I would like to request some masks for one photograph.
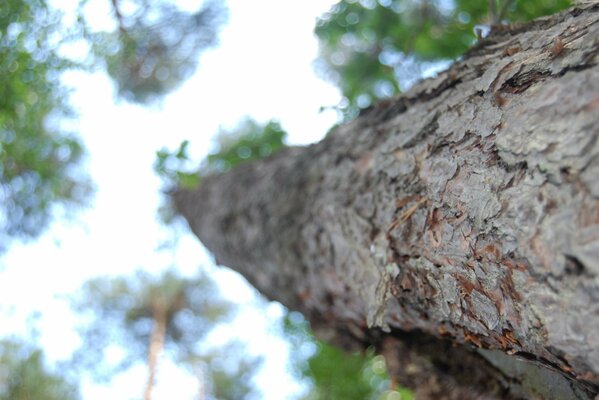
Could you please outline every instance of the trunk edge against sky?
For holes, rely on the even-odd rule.
[[[599,4],[574,9],[521,26],[505,27],[468,52],[465,58],[434,78],[425,80],[398,98],[378,104],[353,121],[336,129],[319,143],[305,148],[290,148],[266,160],[241,166],[228,173],[205,178],[195,191],[177,190],[173,195],[175,205],[219,263],[241,272],[262,294],[306,315],[319,337],[353,349],[374,345],[386,358],[391,372],[401,383],[415,388],[419,398],[593,398],[599,391],[599,73]]]

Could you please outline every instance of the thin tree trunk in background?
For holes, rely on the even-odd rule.
[[[198,380],[198,395],[197,400],[206,400],[206,385],[205,366],[203,362],[199,362],[197,370],[198,370],[197,374]]]
[[[373,346],[386,357],[392,375],[399,383],[414,388],[420,399],[516,398],[593,399],[599,389],[599,7],[595,4],[497,31],[438,77],[423,81],[402,96],[372,108],[353,122],[337,128],[319,143],[305,148],[290,148],[266,160],[242,166],[227,173],[205,178],[197,190],[177,190],[172,199],[194,232],[214,254],[218,262],[239,271],[264,295],[306,315],[318,337],[353,350]]]
[[[146,387],[144,393],[144,400],[151,400],[157,369],[159,357],[164,347],[167,321],[166,311],[159,309],[154,311],[154,317],[153,326],[150,338],[148,357],[148,377]]]

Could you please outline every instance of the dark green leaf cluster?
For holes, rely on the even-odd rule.
[[[157,0],[151,4],[146,1],[135,0],[127,2],[128,13],[124,13],[120,6],[123,2],[113,1],[119,27],[117,31],[109,33],[103,33],[93,36],[96,53],[105,60],[108,73],[116,83],[119,95],[128,100],[141,103],[147,103],[157,99],[176,88],[195,72],[200,52],[216,44],[217,33],[226,18],[226,10],[221,0],[213,0],[206,2],[200,10],[194,13],[184,12],[169,2]]]
[[[35,237],[48,225],[55,204],[62,204],[69,207],[85,200],[89,192],[87,177],[75,170],[82,155],[81,143],[73,136],[67,134],[59,128],[59,120],[63,120],[72,113],[66,102],[66,94],[59,81],[59,73],[74,65],[58,55],[56,38],[61,38],[61,15],[50,9],[43,0],[4,0],[0,6],[0,245],[5,245],[11,237]]]
[[[68,382],[59,374],[49,371],[44,364],[44,359],[41,350],[20,341],[5,339],[0,341],[0,400],[74,400],[79,398],[78,387]]]
[[[455,59],[477,40],[474,27],[479,24],[489,25],[506,21],[524,21],[539,16],[553,13],[568,6],[569,0],[456,0],[452,1],[440,0],[421,1],[405,0],[342,0],[318,21],[315,31],[320,40],[322,68],[326,76],[339,86],[345,98],[345,105],[351,116],[360,108],[367,107],[377,99],[393,96],[400,90],[400,82],[412,81],[431,65],[425,62]]]

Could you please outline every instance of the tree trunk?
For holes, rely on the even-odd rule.
[[[151,400],[152,396],[152,391],[154,386],[156,373],[157,371],[158,359],[164,347],[167,323],[167,316],[165,311],[160,308],[154,311],[154,320],[150,340],[148,354],[148,377],[144,393],[144,400]]]
[[[319,337],[352,349],[374,345],[385,356],[395,380],[416,390],[419,398],[593,398],[599,391],[599,74],[599,5],[589,5],[523,25],[501,27],[438,77],[425,80],[400,97],[374,107],[349,124],[336,128],[320,143],[304,148],[290,148],[270,158],[204,179],[196,191],[176,190],[173,201],[196,235],[214,254],[217,261],[240,272],[265,295],[307,315]]]
[[[204,362],[201,361],[197,363],[197,375],[198,383],[197,400],[206,400],[206,381],[205,366]]]

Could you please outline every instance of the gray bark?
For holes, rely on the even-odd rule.
[[[265,295],[307,315],[320,337],[354,350],[373,345],[386,357],[393,376],[402,384],[415,388],[420,398],[593,398],[599,391],[599,91],[599,5],[586,5],[521,26],[510,26],[496,31],[448,70],[417,85],[400,97],[373,107],[351,123],[338,127],[318,144],[302,148],[290,148],[266,160],[242,166],[227,173],[206,178],[196,191],[177,190],[173,195],[175,205],[219,263],[239,271]]]

